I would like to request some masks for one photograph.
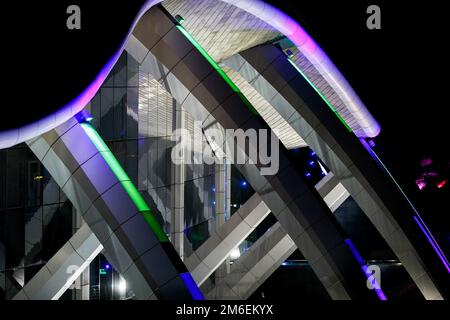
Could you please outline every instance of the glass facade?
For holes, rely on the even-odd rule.
[[[174,166],[171,159],[171,152],[176,142],[172,140],[172,134],[175,129],[176,119],[176,102],[162,86],[148,74],[142,71],[138,63],[128,54],[124,53],[107,79],[88,107],[94,119],[92,123],[145,199],[163,227],[164,231],[169,235],[172,230],[172,213],[174,209],[174,201],[173,187],[176,182],[184,184],[185,204],[184,213],[185,231],[185,255],[189,255],[205,241],[215,226],[215,165],[197,164],[186,165],[185,176],[176,178],[174,174]],[[61,190],[25,143],[0,152],[0,299],[11,299],[67,241],[76,230],[76,212]],[[91,266],[91,284],[96,287],[106,276],[94,277],[105,258],[98,257]],[[187,114],[184,126],[192,132],[194,128],[194,120]],[[103,293],[103,298],[117,298],[118,295]],[[68,290],[62,299],[70,299],[72,290]],[[91,288],[92,298],[96,298],[96,288]],[[205,140],[203,148],[208,148]]]
[[[67,241],[72,235],[72,222],[74,218],[74,211],[71,204],[50,175],[24,143],[13,148],[0,150],[0,299],[11,299]]]
[[[175,202],[173,188],[176,183],[184,183],[185,254],[188,255],[205,241],[209,235],[209,230],[214,227],[215,208],[214,193],[214,165],[198,164],[186,164],[184,177],[175,177],[175,170],[171,157],[172,150],[176,143],[172,137],[176,126],[176,111],[177,103],[167,91],[149,74],[145,72],[129,54],[124,53],[105,83],[90,104],[89,108],[94,119],[92,123],[144,197],[153,212],[157,214],[158,219],[167,235],[172,232],[172,214]],[[187,113],[183,127],[193,133],[194,122],[191,116]],[[209,148],[205,140],[202,148]]]

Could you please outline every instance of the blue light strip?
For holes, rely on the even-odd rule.
[[[414,216],[414,219],[422,231],[426,236],[428,240],[432,246],[434,250],[435,250],[439,257],[446,267],[447,268],[447,272],[450,273],[450,270],[448,264],[445,263],[446,259],[441,252],[440,248],[438,248],[436,243],[433,240],[428,234],[426,230],[425,231],[426,226],[422,223],[419,221],[417,216]]]
[[[186,273],[182,273],[181,272],[180,277],[184,283],[191,295],[194,300],[206,300],[189,272]]]
[[[346,239],[345,242],[348,246],[353,254],[364,273],[368,280],[372,275],[372,273],[368,271],[367,265],[350,239]],[[375,282],[375,291],[380,300],[388,300],[381,288],[381,286],[377,283],[375,279],[372,280]]]

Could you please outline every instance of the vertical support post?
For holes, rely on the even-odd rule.
[[[172,200],[172,210],[170,238],[172,243],[182,260],[184,260],[184,231],[185,227],[184,216],[184,203],[185,181],[185,165],[184,160],[186,150],[182,149],[179,155],[181,161],[177,164],[172,162],[172,177],[173,181]],[[185,129],[186,117],[186,112],[181,105],[176,104],[175,109],[175,130],[181,130]]]
[[[226,157],[218,160],[215,169],[215,186],[216,216],[216,230],[220,228],[230,217],[230,209],[231,199],[230,195],[231,187],[230,189],[231,179],[231,165],[227,162]],[[227,258],[220,267],[216,270],[215,275],[215,280],[216,286],[223,281],[230,271],[230,260],[228,256]]]
[[[75,287],[73,291],[73,300],[90,300],[90,266],[87,266],[80,275],[75,282]],[[73,235],[75,235],[85,224],[79,211],[73,208],[73,224],[72,222],[73,230]]]

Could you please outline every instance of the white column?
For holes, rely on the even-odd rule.
[[[103,247],[97,238],[92,232],[88,226],[84,225],[48,262],[23,288],[14,298],[14,300],[58,300],[64,293],[86,269],[94,258],[100,253]]]
[[[184,217],[184,203],[185,181],[185,165],[184,161],[185,153],[184,148],[179,156],[182,163],[172,163],[172,180],[173,184],[172,189],[172,208],[171,225],[170,238],[172,243],[182,260],[184,260],[184,235],[183,233],[185,228]],[[185,129],[186,117],[185,111],[181,106],[177,104],[174,116],[175,116],[176,125],[175,129],[180,130]]]
[[[231,166],[224,157],[218,161],[215,167],[215,183],[216,219],[216,230],[222,227],[230,218],[230,210],[231,198],[230,194],[231,188]],[[223,282],[225,278],[228,274],[230,270],[230,260],[228,256],[223,263],[218,267],[214,274],[214,281],[216,286]]]
[[[90,300],[90,265],[87,265],[75,282],[75,287],[73,291],[73,300]],[[74,235],[86,224],[82,218],[80,213],[74,208],[73,221],[73,233]],[[91,249],[96,250],[95,247]]]
[[[210,238],[206,241],[192,254],[186,260],[186,265],[196,282],[199,286],[214,272],[218,269],[221,264],[227,259],[233,249],[249,236],[254,230],[267,216],[271,211],[264,203],[259,195],[255,194],[224,224],[219,228],[211,233]]]

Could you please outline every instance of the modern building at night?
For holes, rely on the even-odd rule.
[[[309,299],[361,300],[444,299],[449,297],[449,262],[419,214],[373,150],[370,142],[382,129],[347,81],[323,51],[295,20],[262,1],[252,0],[153,0],[146,3],[122,48],[106,66],[94,83],[69,105],[38,123],[0,134],[0,299],[250,299],[275,298],[294,292]],[[238,129],[259,132],[258,140],[217,140],[217,133]],[[272,156],[276,153],[277,169],[264,175],[271,163],[253,155],[262,145],[268,146]],[[183,136],[192,137],[193,144],[177,153],[179,162],[175,164],[173,154]],[[232,156],[244,155],[251,159],[241,164]],[[266,286],[276,276],[280,285]]]

